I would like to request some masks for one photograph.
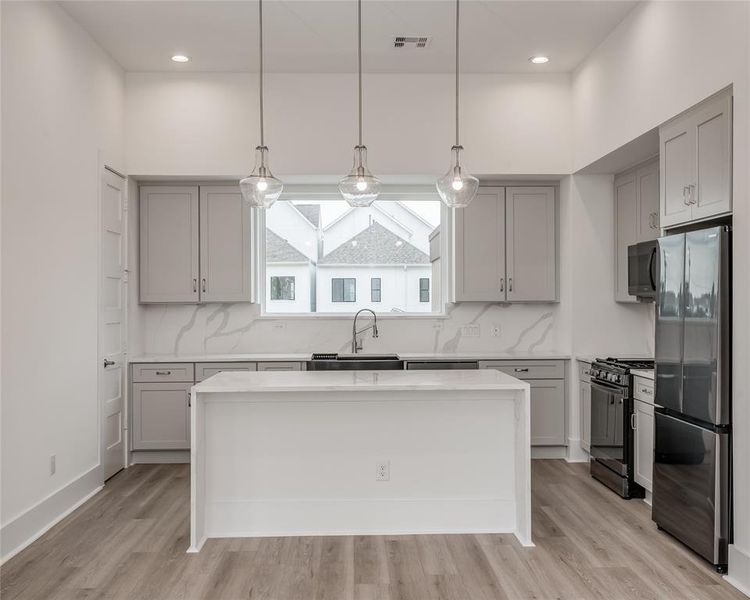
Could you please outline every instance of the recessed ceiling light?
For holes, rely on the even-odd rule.
[[[534,64],[544,64],[548,62],[549,62],[549,58],[547,56],[541,55],[537,55],[529,58],[529,61],[533,63]]]
[[[180,54],[176,54],[171,57],[172,61],[180,63],[184,63],[189,62],[190,58],[188,56]]]

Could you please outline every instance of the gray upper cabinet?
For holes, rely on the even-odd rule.
[[[200,186],[200,299],[204,302],[228,302],[249,301],[251,297],[251,209],[243,200],[238,188],[234,186]]]
[[[140,302],[174,302],[191,303],[199,301],[198,281],[199,275],[199,251],[198,242],[199,220],[199,199],[198,188],[194,186],[142,186],[140,193]]]
[[[505,189],[501,187],[480,187],[476,197],[468,207],[455,210],[455,301],[502,301],[506,300],[505,285]]]
[[[614,212],[615,300],[619,302],[637,302],[636,297],[628,295],[628,246],[641,242],[656,239],[660,232],[659,211],[659,160],[655,158],[615,177],[614,182]]]
[[[488,187],[482,186],[470,206],[455,211],[455,301],[516,301],[553,302],[557,300],[557,212],[554,187]]]
[[[251,301],[251,284],[252,278],[251,253],[252,211],[242,200],[237,186],[154,186],[140,187],[140,302],[145,303],[169,303],[230,302]]]
[[[507,300],[512,301],[555,301],[557,297],[557,251],[555,190],[551,187],[508,187],[506,191],[506,274]]]
[[[730,91],[723,91],[660,127],[660,162],[661,175],[660,198],[661,227],[669,227],[728,213],[732,210],[731,176],[732,172],[732,97]]]

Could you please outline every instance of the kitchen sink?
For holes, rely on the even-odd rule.
[[[307,371],[328,370],[404,370],[404,361],[394,354],[353,354],[317,353],[312,355],[312,359],[307,362]]]

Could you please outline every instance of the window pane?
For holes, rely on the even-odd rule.
[[[430,287],[430,280],[427,278],[420,278],[419,283],[419,294],[420,302],[426,303],[430,301],[430,295],[429,291]]]
[[[291,185],[291,200],[284,201],[284,197],[265,212],[265,312],[334,313],[353,313],[362,308],[372,307],[379,312],[415,312],[428,313],[434,310],[428,299],[430,283],[440,272],[440,262],[430,262],[430,235],[440,226],[441,204],[436,194],[430,191],[400,194],[392,188],[370,207],[353,209],[334,192],[329,198],[317,192],[308,199]],[[419,296],[414,294],[415,286],[419,286]],[[357,295],[357,287],[365,291]]]

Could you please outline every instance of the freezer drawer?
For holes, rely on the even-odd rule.
[[[655,441],[653,479],[653,496],[652,519],[661,527],[712,563],[718,565],[727,564],[727,547],[730,531],[729,434],[715,432],[672,417],[657,410],[655,414]]]

